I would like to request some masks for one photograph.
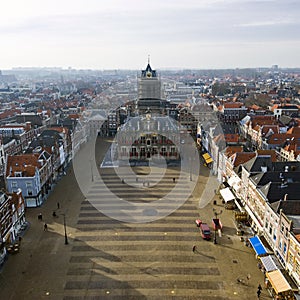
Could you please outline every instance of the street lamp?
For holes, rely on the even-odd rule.
[[[64,227],[65,241],[65,245],[69,244],[68,243],[67,233],[66,229],[66,225],[65,214],[62,214],[64,219]]]
[[[190,156],[190,181],[192,181],[192,159]]]
[[[214,224],[214,244],[217,244],[217,239],[216,235],[217,229],[217,225],[213,220]],[[213,208],[214,216],[215,214],[215,219],[218,219],[218,215],[222,214],[222,210],[219,212],[217,212],[217,210]]]
[[[93,172],[92,158],[91,160],[90,158],[90,163],[91,173],[91,177],[92,183],[94,181]]]

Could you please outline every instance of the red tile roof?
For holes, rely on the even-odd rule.
[[[271,156],[271,160],[272,162],[276,162],[277,161],[276,154],[275,150],[258,150],[256,151],[258,156],[261,155],[259,156],[266,155]]]
[[[22,172],[25,176],[30,177],[34,177],[36,168],[40,168],[41,164],[38,160],[39,155],[37,154],[23,154],[21,155],[8,156],[7,161],[6,175],[7,177],[11,175],[13,178],[14,176],[14,172]]]
[[[262,108],[254,104],[250,106],[249,109],[258,110],[262,109]]]
[[[75,120],[79,119],[79,114],[69,114],[68,117],[70,119],[77,119]]]
[[[277,125],[263,125],[261,129],[261,130],[262,135],[266,135],[271,129],[274,133],[279,133],[279,126]]]
[[[243,146],[228,146],[225,151],[225,154],[228,158],[229,157],[235,153],[242,152],[243,150]]]
[[[287,132],[287,134],[298,135],[300,135],[300,127],[294,127],[290,128]]]
[[[255,152],[239,152],[234,154],[230,157],[230,161],[231,161],[234,167],[236,167],[240,165],[245,163],[257,155],[256,154]]]
[[[231,142],[232,143],[237,143],[239,140],[239,134],[225,134],[225,141],[229,143]]]
[[[222,104],[224,105],[224,109],[237,108],[241,108],[243,105],[243,103],[239,102],[231,102],[227,103]]]

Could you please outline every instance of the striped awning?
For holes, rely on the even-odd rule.
[[[260,259],[267,273],[268,272],[269,272],[282,268],[276,257],[273,255],[269,255],[267,256],[261,257]]]
[[[283,275],[280,270],[275,270],[271,272],[267,272],[266,275],[268,279],[276,293],[277,294],[288,291],[292,290],[291,286],[289,284]]]

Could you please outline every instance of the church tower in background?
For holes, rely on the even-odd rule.
[[[137,106],[139,114],[141,115],[149,113],[154,114],[164,114],[166,101],[162,99],[162,86],[160,78],[157,74],[156,70],[153,70],[150,65],[150,60],[148,57],[148,63],[145,70],[142,70],[140,75],[138,79],[138,93]]]

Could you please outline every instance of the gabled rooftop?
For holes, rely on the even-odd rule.
[[[266,198],[270,203],[273,203],[277,201],[286,199],[291,200],[299,200],[300,202],[300,185],[298,182],[294,183],[288,183],[284,184],[276,183],[269,182],[269,183],[263,186],[258,188],[258,189]]]
[[[230,158],[230,160],[234,167],[236,167],[240,165],[244,164],[256,156],[256,153],[254,152],[240,152],[233,154]]]
[[[250,173],[255,173],[266,172],[272,169],[272,155],[267,153],[259,153],[258,151],[257,155],[250,160],[242,166]]]
[[[273,171],[267,171],[269,172],[256,174],[250,176],[250,180],[257,186],[261,186],[265,185],[270,182],[275,183],[285,184],[299,182],[300,184],[300,171],[285,172]]]
[[[229,146],[227,147],[226,147],[225,151],[225,155],[228,157],[232,156],[233,154],[243,152],[243,146]]]
[[[296,216],[300,215],[300,200],[290,200],[286,199],[288,200],[280,200],[275,202],[270,205],[274,211],[278,213],[279,213],[281,209],[285,215],[292,215]]]
[[[33,177],[35,174],[36,168],[40,168],[43,162],[39,161],[39,154],[22,154],[24,155],[20,155],[8,156],[7,161],[6,176],[9,177],[16,177],[14,172],[21,172],[23,177]]]

